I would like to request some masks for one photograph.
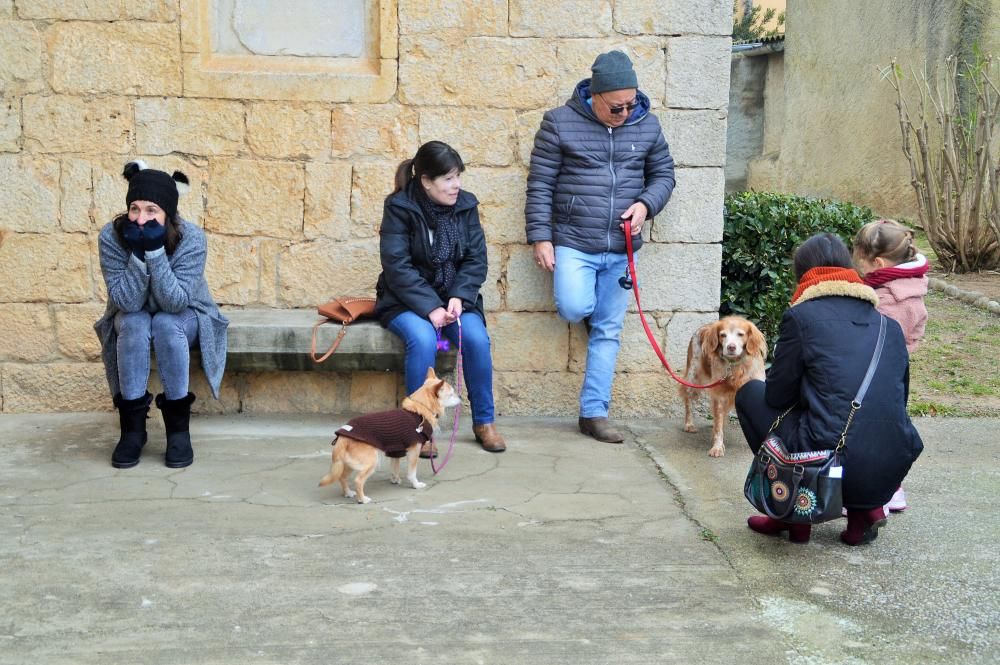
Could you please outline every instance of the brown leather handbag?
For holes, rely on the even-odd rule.
[[[313,328],[312,335],[311,355],[313,360],[318,363],[323,362],[336,351],[346,332],[347,326],[356,321],[374,318],[376,298],[368,297],[343,297],[334,299],[318,306],[318,314],[324,318],[316,323]],[[339,323],[342,327],[331,347],[321,357],[317,357],[316,343],[318,328],[328,322]]]

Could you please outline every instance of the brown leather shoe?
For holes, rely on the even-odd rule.
[[[502,452],[506,450],[506,446],[504,438],[498,433],[494,424],[491,423],[482,425],[473,425],[473,432],[476,439],[481,445],[483,449],[489,452],[498,453]]]
[[[434,442],[432,441],[428,441],[423,444],[422,445],[420,454],[420,458],[428,459],[437,458],[438,456],[438,451]]]
[[[579,417],[579,428],[582,433],[592,437],[600,441],[611,443],[622,443],[624,438],[621,432],[611,424],[608,418],[604,417],[587,418]]]

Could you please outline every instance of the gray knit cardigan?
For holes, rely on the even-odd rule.
[[[202,365],[213,395],[217,400],[226,362],[228,321],[221,313],[210,293],[204,273],[207,251],[207,241],[203,230],[194,224],[181,220],[180,229],[181,239],[172,255],[167,255],[163,249],[145,253],[145,263],[136,258],[120,240],[111,222],[104,226],[99,235],[100,263],[108,294],[108,303],[105,315],[93,325],[102,345],[102,356],[112,397],[119,392],[117,357],[117,335],[114,324],[115,315],[121,311],[128,312],[149,311],[148,303],[162,311],[178,313],[190,307],[197,313],[198,336]]]

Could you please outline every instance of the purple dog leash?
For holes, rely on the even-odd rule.
[[[451,457],[454,447],[456,441],[461,404],[454,407],[454,411],[453,428],[448,448],[440,466],[436,465],[433,456],[430,460],[434,476],[436,475],[443,469]],[[457,319],[458,329],[458,343],[456,369],[456,394],[461,396],[462,367],[462,331],[460,319]],[[438,345],[439,350],[448,351],[447,340],[440,340],[440,329],[438,333],[439,340]]]

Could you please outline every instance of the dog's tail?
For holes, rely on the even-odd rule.
[[[336,446],[333,455],[333,459],[330,471],[320,481],[318,486],[323,487],[331,484],[339,480],[345,471],[343,460],[337,454]],[[334,445],[335,447],[337,442],[335,438]]]

